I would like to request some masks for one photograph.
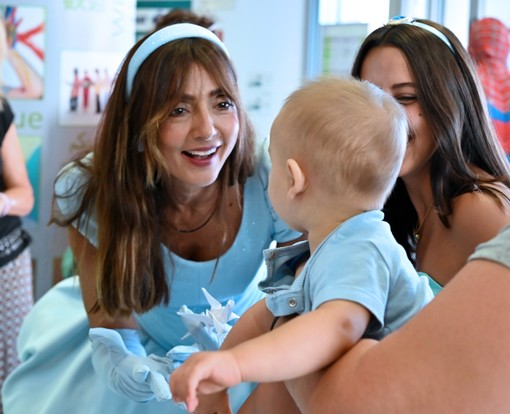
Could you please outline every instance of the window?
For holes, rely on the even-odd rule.
[[[463,2],[462,7],[457,3],[454,11],[446,8],[446,2],[442,0],[309,0],[309,10],[310,28],[308,38],[308,55],[306,71],[307,78],[312,79],[323,74],[332,74],[345,75],[349,73],[352,62],[359,46],[366,35],[387,22],[392,16],[401,15],[426,18],[445,24],[456,33],[460,31],[461,41],[468,21],[469,2]]]
[[[389,17],[389,9],[390,0],[334,0],[311,0],[311,30],[309,38],[309,56],[307,68],[307,78],[313,78],[325,74],[345,75],[349,73],[352,62],[359,46],[368,33],[385,23]]]

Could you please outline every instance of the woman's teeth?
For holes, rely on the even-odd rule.
[[[192,157],[202,158],[207,157],[213,154],[217,151],[217,148],[212,148],[206,151],[185,151],[186,154]]]

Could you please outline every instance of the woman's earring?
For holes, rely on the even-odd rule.
[[[139,141],[137,147],[137,151],[141,153],[142,152],[144,152],[144,145],[142,141]]]

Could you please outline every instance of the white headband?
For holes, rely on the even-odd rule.
[[[416,21],[416,19],[411,17],[399,16],[395,16],[385,25],[394,25],[407,24],[419,27],[433,34],[445,43],[449,47],[452,52],[455,52],[450,42],[446,36],[436,28],[421,22]]]
[[[133,55],[129,63],[127,71],[126,88],[126,95],[128,99],[131,94],[134,79],[138,70],[142,64],[148,57],[152,53],[160,47],[168,43],[179,39],[192,38],[200,38],[208,40],[216,45],[228,56],[230,56],[223,42],[211,31],[201,26],[188,23],[181,23],[170,25],[163,28],[152,34],[144,40]]]

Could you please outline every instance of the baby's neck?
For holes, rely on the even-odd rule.
[[[311,253],[315,251],[325,238],[327,237],[347,220],[356,215],[362,213],[361,211],[344,215],[338,212],[334,215],[330,213],[329,215],[324,213],[321,216],[317,215],[319,218],[316,222],[307,229],[308,237]]]

